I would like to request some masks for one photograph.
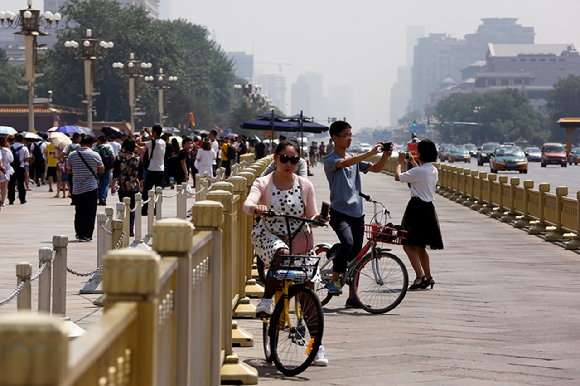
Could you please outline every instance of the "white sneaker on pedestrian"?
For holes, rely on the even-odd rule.
[[[323,345],[320,345],[316,356],[312,363],[313,366],[327,366],[328,364],[328,358],[326,358],[325,353],[325,349]]]
[[[270,299],[262,298],[256,308],[256,314],[265,314],[270,315],[273,313],[275,304],[273,299]]]

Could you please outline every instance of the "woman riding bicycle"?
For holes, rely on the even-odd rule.
[[[276,148],[274,158],[276,165],[276,170],[267,176],[256,179],[243,206],[244,212],[249,215],[260,215],[264,212],[271,210],[282,213],[324,221],[317,209],[314,188],[311,182],[307,179],[294,174],[300,159],[299,146],[295,141],[284,140]],[[256,310],[257,314],[272,314],[274,307],[273,296],[281,283],[271,273],[281,261],[281,255],[288,255],[290,251],[286,241],[288,237],[284,218],[263,218],[251,233],[251,240],[257,254],[269,268],[265,285],[264,297],[260,301]],[[309,228],[306,224],[295,238],[293,244],[293,254],[305,254],[316,256],[313,250],[314,245],[312,234]],[[324,360],[315,360],[314,364],[324,365],[328,362],[323,355],[323,348],[319,352]],[[298,221],[291,221],[290,230],[294,233],[300,225]]]

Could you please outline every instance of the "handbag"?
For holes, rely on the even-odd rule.
[[[82,155],[80,151],[77,151],[78,154],[81,159],[95,178],[99,189],[101,187],[100,184],[99,180],[96,174],[93,169],[89,166],[87,162]]]

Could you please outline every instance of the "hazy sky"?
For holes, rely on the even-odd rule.
[[[355,128],[366,126],[388,125],[390,90],[396,79],[397,67],[406,63],[406,26],[426,26],[430,33],[446,33],[458,38],[476,31],[482,17],[517,17],[519,24],[535,27],[536,43],[573,43],[580,47],[580,30],[578,20],[580,0],[369,0],[160,0],[170,2],[170,18],[182,18],[207,27],[225,51],[243,51],[255,54],[254,62],[291,63],[293,66],[282,66],[282,74],[286,77],[288,89],[286,100],[290,101],[290,85],[295,82],[298,75],[311,71],[323,74],[325,95],[330,87],[350,84],[354,94],[354,114],[349,119]],[[0,9],[14,11],[27,4],[24,0],[0,0]],[[254,69],[269,73],[279,73],[279,66],[256,64]],[[38,0],[34,0],[35,8],[43,4]]]

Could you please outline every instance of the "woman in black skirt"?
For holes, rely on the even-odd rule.
[[[409,184],[411,189],[411,197],[404,214],[401,225],[408,230],[406,238],[402,243],[406,253],[416,274],[416,278],[409,288],[413,290],[418,289],[433,288],[435,282],[431,274],[430,268],[429,255],[426,249],[427,244],[432,249],[444,249],[437,215],[433,203],[435,191],[438,179],[438,170],[431,164],[437,159],[437,151],[434,143],[429,139],[419,142],[417,149],[418,159],[421,165],[416,164],[412,158],[411,161],[414,165],[413,169],[401,174],[401,167],[405,162],[406,153],[400,153],[395,172],[395,180]]]

